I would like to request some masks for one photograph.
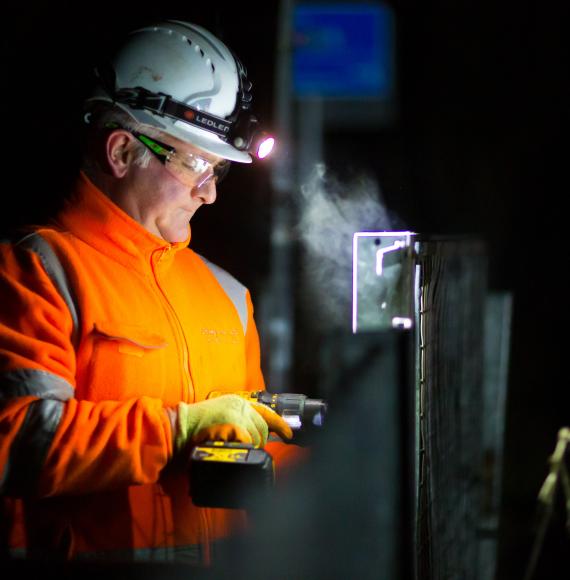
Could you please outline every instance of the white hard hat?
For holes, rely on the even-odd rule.
[[[258,120],[249,111],[251,103],[251,84],[247,79],[245,69],[225,44],[204,28],[190,23],[178,21],[163,21],[131,32],[109,61],[97,67],[98,85],[95,91],[87,100],[87,105],[96,101],[106,101],[114,103],[139,122],[153,126],[164,132],[222,158],[249,164],[252,159],[247,151],[252,139],[252,132]]]

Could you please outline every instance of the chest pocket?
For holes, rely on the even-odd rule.
[[[119,352],[135,355],[140,357],[146,352],[161,349],[167,346],[166,340],[162,336],[148,331],[144,328],[128,324],[103,322],[101,323],[95,323],[93,331],[94,336],[117,344]]]
[[[172,383],[175,378],[168,376],[169,368],[174,365],[167,360],[167,342],[165,338],[144,328],[114,321],[103,321],[95,324],[89,338],[92,342],[92,354],[88,367],[88,378],[85,383],[88,390],[88,397],[93,400],[121,400],[143,396],[163,398],[163,385]]]

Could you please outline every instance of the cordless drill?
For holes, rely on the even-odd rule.
[[[253,445],[235,442],[213,441],[196,446],[191,453],[190,462],[190,493],[194,504],[204,507],[247,508],[248,501],[270,492],[274,483],[274,460],[268,452]],[[266,391],[242,391],[235,393],[249,401],[263,404],[274,410],[289,424],[294,433],[293,444],[300,434],[323,426],[327,408],[326,403],[321,399],[312,399],[303,394],[289,393],[270,393]],[[207,398],[212,398],[229,393],[214,390]]]
[[[293,431],[299,433],[314,427],[322,427],[327,407],[326,403],[321,399],[310,399],[305,394],[287,393],[270,393],[266,391],[240,391],[230,394],[236,394],[251,402],[261,403],[267,406],[279,414],[289,425]],[[221,391],[213,391],[207,397],[210,398],[229,394]]]

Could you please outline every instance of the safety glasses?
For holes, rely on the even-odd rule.
[[[200,188],[213,179],[217,185],[228,173],[230,166],[230,161],[223,160],[215,165],[196,154],[190,152],[180,153],[173,147],[141,133],[134,131],[130,131],[132,135],[150,150],[169,172],[187,186],[191,187]]]
[[[230,168],[231,163],[227,160],[223,160],[214,165],[206,159],[194,153],[189,152],[183,153],[178,152],[175,148],[156,139],[133,130],[125,129],[129,132],[151,152],[165,167],[173,176],[186,185],[193,188],[200,188],[213,179],[217,185],[224,179]],[[110,128],[123,128],[113,123],[106,125]]]

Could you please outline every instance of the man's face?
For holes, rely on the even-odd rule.
[[[124,197],[124,202],[118,204],[150,232],[171,243],[185,241],[189,235],[189,222],[201,205],[214,203],[217,194],[215,179],[211,177],[200,185],[201,181],[211,173],[211,167],[223,161],[222,159],[169,136],[159,138],[161,142],[175,148],[178,158],[189,159],[199,158],[210,164],[208,170],[194,179],[191,170],[182,174],[167,164],[163,164],[158,158],[152,155],[149,165],[143,168],[133,163],[129,169],[128,182]]]

